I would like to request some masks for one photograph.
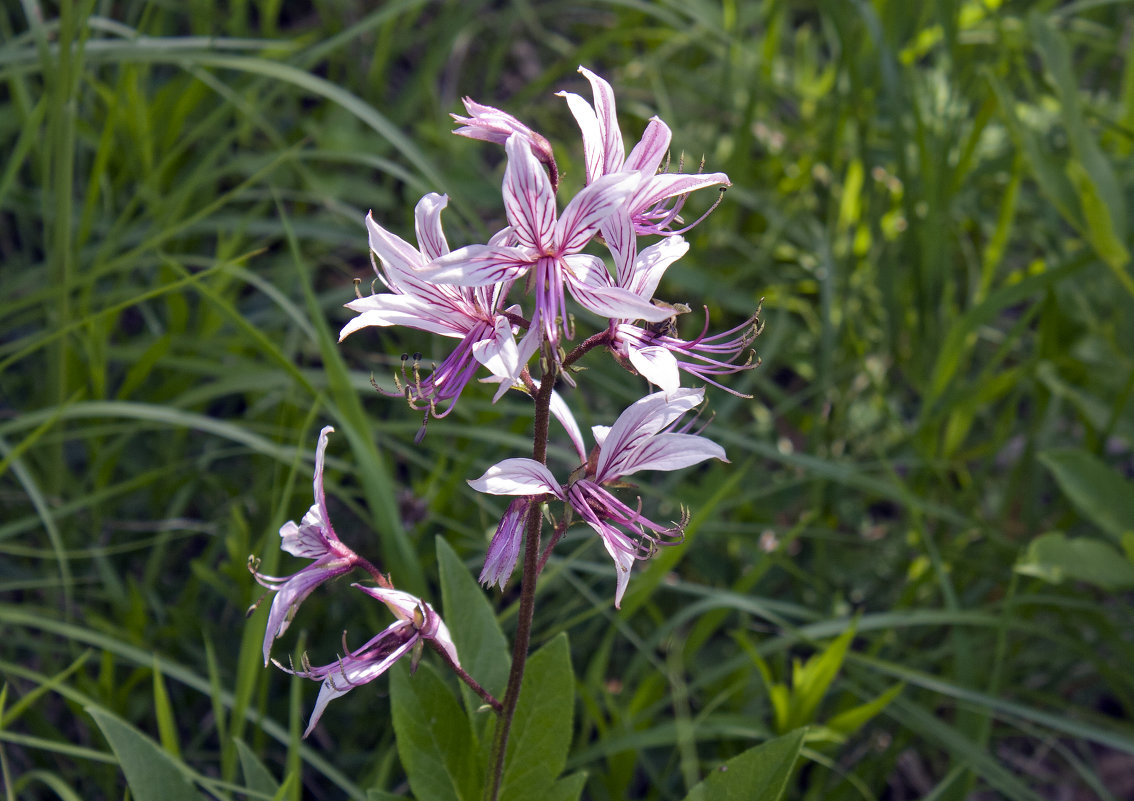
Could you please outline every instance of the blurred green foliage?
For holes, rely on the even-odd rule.
[[[335,344],[356,279],[371,280],[362,219],[369,209],[389,229],[410,236],[413,204],[426,191],[448,192],[450,241],[475,242],[501,223],[500,149],[451,136],[449,116],[464,94],[515,113],[554,142],[569,192],[584,173],[577,131],[556,89],[586,92],[576,66],[587,64],[613,83],[628,138],[656,112],[674,128],[674,159],[728,173],[734,185],[662,283],[663,297],[709,308],[715,328],[740,322],[763,300],[762,367],[729,383],[752,401],[712,391],[712,433],[733,462],[644,481],[641,492],[663,519],[684,502],[695,514],[684,545],[666,550],[633,579],[621,614],[611,609],[613,571],[594,538],[574,529],[549,567],[537,608],[538,647],[568,631],[579,700],[566,771],[587,773],[586,799],[680,799],[724,761],[775,735],[775,703],[739,636],[776,677],[820,653],[858,617],[854,638],[807,717],[829,722],[904,682],[904,690],[839,747],[806,747],[789,793],[807,799],[1128,797],[1134,752],[1134,626],[1128,600],[1059,560],[1106,552],[1129,560],[1114,514],[1089,500],[1098,483],[1129,488],[1134,466],[1134,220],[1134,15],[1128,2],[681,0],[565,3],[448,1],[23,2],[0,5],[0,667],[0,773],[9,798],[122,797],[116,741],[161,744],[170,768],[216,797],[398,796],[408,793],[382,682],[330,708],[315,736],[298,741],[316,687],[261,666],[264,611],[243,615],[258,595],[245,561],[257,553],[267,574],[294,569],[278,552],[278,527],[310,504],[311,447],[322,424],[336,425],[326,476],[336,530],[408,589],[438,599],[437,534],[475,571],[504,505],[469,491],[464,480],[526,447],[528,406],[476,387],[414,447],[419,414],[372,392],[370,376],[387,387],[403,352],[444,355],[445,342],[376,328]],[[335,652],[347,618],[352,643],[388,622],[344,593],[319,593],[305,603],[284,649]],[[589,360],[583,424],[607,423],[645,387],[612,363]],[[509,631],[513,587],[490,595]]]

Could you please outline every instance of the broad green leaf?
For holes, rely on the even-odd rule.
[[[1048,532],[1033,540],[1022,559],[1016,566],[1016,571],[1022,574],[1034,576],[1056,584],[1068,580],[1085,582],[1109,591],[1120,591],[1134,588],[1134,566],[1125,555],[1107,541],[1084,537],[1069,539],[1059,532]]]
[[[541,801],[565,766],[572,735],[575,688],[567,636],[560,634],[528,659],[509,740],[500,797],[501,801]]]
[[[1091,454],[1081,449],[1066,449],[1062,450],[1050,450],[1040,454],[1039,459],[1050,471],[1063,492],[1081,513],[1117,541],[1127,532],[1134,531],[1134,488],[1117,473]]]
[[[132,795],[139,801],[201,801],[202,796],[197,792],[188,777],[188,769],[172,757],[150,738],[128,723],[106,710],[89,705],[86,710],[96,722],[115,754],[124,773]]]
[[[684,801],[776,801],[783,796],[803,745],[806,729],[801,729],[750,749],[713,770],[708,777],[693,787]]]
[[[481,770],[475,759],[475,743],[471,727],[455,696],[436,671],[424,661],[412,677],[404,664],[395,665],[390,672],[390,686],[393,722],[399,755],[415,797],[432,801],[472,801],[479,798],[482,788]]]
[[[442,594],[442,615],[452,635],[463,668],[486,689],[498,698],[502,697],[506,686],[510,662],[508,645],[484,589],[480,587],[449,545],[443,538],[437,537],[436,544]],[[484,701],[470,691],[467,701],[474,704],[470,711],[480,706]]]
[[[578,772],[569,775],[555,782],[551,789],[542,795],[542,801],[579,801],[586,783],[587,773]]]
[[[247,744],[242,739],[236,739],[235,744],[239,756],[245,788],[273,797],[279,789],[279,784],[267,768]]]

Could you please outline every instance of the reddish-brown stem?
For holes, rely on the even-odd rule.
[[[483,687],[469,674],[454,661],[448,652],[435,640],[427,640],[430,647],[439,654],[459,678],[463,681],[481,698],[499,714],[503,708],[502,703]]]
[[[542,524],[542,503],[537,500],[530,505],[526,522],[524,563],[521,584],[521,594],[511,668],[492,751],[490,780],[485,797],[489,801],[497,801],[502,781],[507,743],[518,700],[530,644],[540,553],[540,532]],[[535,396],[533,459],[545,465],[550,419],[550,403],[556,376],[554,367],[544,375]]]

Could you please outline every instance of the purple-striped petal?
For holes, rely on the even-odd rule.
[[[672,135],[668,126],[657,116],[651,118],[640,140],[631,151],[625,162],[623,169],[641,171],[646,178],[654,175],[669,150]]]
[[[620,128],[617,120],[614,90],[607,81],[581,65],[578,71],[586,77],[592,88],[594,99],[594,108],[603,144],[603,173],[608,174],[622,170],[625,154]]]
[[[531,268],[534,261],[531,249],[516,247],[480,245],[471,245],[459,249],[433,262],[417,273],[433,283],[477,287],[513,280]]]
[[[503,196],[507,217],[520,244],[533,248],[541,252],[548,252],[554,246],[552,236],[556,218],[554,193],[549,178],[531,151],[526,140],[518,134],[513,134],[505,144],[508,160],[503,185]]]
[[[470,319],[452,310],[447,315],[435,306],[424,302],[418,298],[405,295],[384,294],[365,297],[348,303],[346,307],[360,313],[342,328],[339,338],[340,343],[348,336],[364,327],[377,326],[382,327],[398,325],[450,337],[463,338],[470,326]]]
[[[664,173],[652,177],[641,184],[630,202],[632,213],[646,210],[664,200],[693,192],[699,189],[715,186],[729,187],[731,183],[725,173]]]
[[[582,135],[587,183],[592,183],[603,175],[605,158],[603,137],[595,111],[588,102],[575,93],[559,92],[558,96],[563,97],[576,120]]]
[[[636,173],[616,173],[602,177],[580,191],[566,207],[555,226],[556,252],[561,255],[575,253],[582,249],[595,235],[604,221],[615,212],[634,191],[640,182],[640,176]]]
[[[680,235],[666,237],[641,251],[635,260],[631,278],[628,284],[619,283],[644,299],[652,299],[667,268],[687,253],[689,245]]]
[[[666,394],[671,394],[680,388],[680,379],[679,370],[676,359],[668,349],[660,346],[649,346],[640,348],[631,344],[628,348],[628,358],[635,369],[651,383],[657,386]]]
[[[639,445],[619,467],[619,476],[626,476],[642,470],[655,470],[668,471],[684,468],[712,458],[727,462],[724,448],[701,435],[672,433],[662,433],[653,436]]]
[[[478,581],[487,587],[495,585],[502,589],[514,571],[523,537],[523,526],[530,504],[530,499],[521,497],[516,499],[510,503],[498,526],[487,551],[484,565]]]
[[[448,196],[435,193],[427,193],[418,203],[415,209],[415,228],[420,250],[426,261],[431,261],[449,253],[449,248],[441,226],[440,217],[441,211],[447,206]]]
[[[624,463],[643,440],[654,435],[702,402],[704,395],[704,389],[679,389],[672,393],[658,392],[641,399],[630,406],[620,415],[608,433],[602,446],[596,468],[596,483],[619,478]]]

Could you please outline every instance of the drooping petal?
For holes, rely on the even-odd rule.
[[[460,664],[450,633],[440,616],[429,603],[409,593],[390,588],[353,584],[352,586],[364,592],[385,604],[400,621],[411,624],[424,638],[437,641],[446,651],[456,666]]]
[[[356,687],[374,680],[383,674],[396,662],[408,653],[418,641],[419,637],[414,636],[408,638],[380,660],[353,660],[345,657],[339,665],[331,665],[323,681],[307,728],[304,733],[304,739],[313,731],[328,704]],[[386,629],[379,637],[400,633],[408,624],[399,620]]]
[[[668,349],[658,346],[637,347],[632,344],[628,347],[628,358],[632,365],[640,374],[667,394],[675,392],[680,386],[680,378],[677,360]]]
[[[512,134],[505,146],[508,158],[503,184],[503,196],[507,217],[520,244],[533,248],[542,253],[550,250],[553,246],[552,234],[556,218],[554,193],[549,178],[532,153],[526,141],[520,135]]]
[[[639,174],[630,172],[606,175],[593,182],[578,193],[567,206],[555,224],[555,240],[558,254],[569,254],[578,252],[595,236],[604,220],[617,210],[636,189],[641,180]]]
[[[712,458],[727,462],[724,448],[701,435],[673,433],[661,433],[651,437],[634,450],[619,467],[619,475],[623,477],[642,470],[657,470],[668,471],[684,468]]]
[[[486,367],[496,376],[508,380],[511,384],[516,381],[523,365],[519,360],[519,352],[512,331],[511,323],[504,317],[497,317],[492,338],[483,339],[472,345],[472,352],[475,359]]]
[[[574,446],[581,461],[586,461],[586,451],[583,443],[581,431],[572,413],[560,394],[553,390],[550,405],[550,412],[563,426]]]
[[[520,497],[510,503],[496,530],[487,552],[483,568],[478,580],[487,587],[495,585],[502,589],[514,571],[523,537],[523,526],[530,504],[529,498]]]
[[[550,493],[562,498],[562,491],[558,483],[546,466],[532,459],[524,458],[508,458],[489,468],[480,478],[467,481],[471,487],[486,494],[503,495],[536,495]]]
[[[358,584],[351,585],[383,603],[399,620],[411,622],[415,619],[415,613],[425,603],[419,598],[409,593],[391,588]]]
[[[427,193],[418,203],[415,209],[415,228],[420,250],[426,261],[431,261],[449,253],[449,248],[440,221],[441,211],[447,206],[448,196],[435,193]]]

